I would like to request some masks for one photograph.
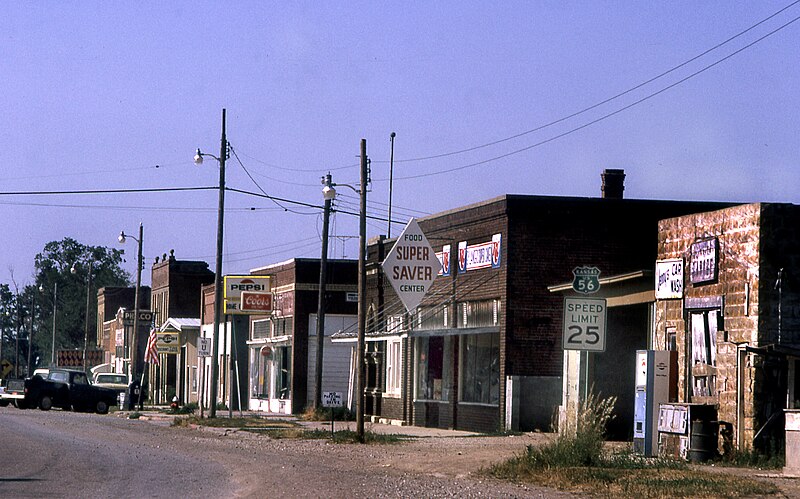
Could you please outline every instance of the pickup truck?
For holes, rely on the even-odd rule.
[[[24,391],[25,379],[8,379],[2,381],[2,386],[0,386],[0,406],[6,406],[10,404],[13,404],[18,407],[24,404]]]
[[[51,368],[46,377],[34,376],[24,381],[24,399],[23,404],[28,407],[38,407],[42,410],[48,411],[53,407],[59,407],[66,410],[72,409],[76,411],[94,411],[100,414],[107,414],[110,406],[117,405],[117,391],[91,385],[85,372],[79,370]]]

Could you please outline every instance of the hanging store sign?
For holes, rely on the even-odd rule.
[[[458,269],[459,273],[464,273],[468,271],[487,268],[492,268],[496,269],[500,267],[501,245],[501,234],[494,234],[491,241],[486,242],[473,245],[468,245],[466,241],[459,242],[458,247]]]
[[[703,240],[691,244],[691,256],[690,277],[692,284],[700,284],[716,281],[718,274],[718,241],[715,237]]]
[[[139,318],[138,318],[140,326],[148,325],[152,323],[154,315],[154,311],[139,310]],[[123,325],[133,325],[135,314],[134,310],[123,310]]]
[[[180,347],[180,340],[179,333],[174,331],[167,332],[156,332],[156,346],[158,354],[178,354]]]
[[[441,268],[438,275],[443,276],[450,276],[450,271],[451,245],[444,245],[441,252],[436,252],[436,256],[440,263]]]
[[[665,260],[656,260],[655,287],[655,299],[679,299],[683,297],[684,268],[682,259],[669,259]]]
[[[260,299],[251,297],[251,303],[243,305],[243,294],[271,294],[271,284],[269,276],[224,276],[224,305],[226,314],[260,314],[264,312],[261,309],[249,308],[247,307],[267,306],[263,298],[259,301],[263,302],[257,305],[254,302]],[[270,295],[269,302],[269,310],[272,310],[272,299]]]
[[[408,311],[414,311],[432,285],[442,267],[427,239],[415,219],[411,219],[382,264],[383,271],[395,290],[398,296]]]

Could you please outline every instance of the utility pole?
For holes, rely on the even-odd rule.
[[[57,281],[54,282],[53,301],[52,333],[51,358],[51,364],[53,367],[57,367],[56,356],[56,323],[57,301],[57,293],[58,285]]]
[[[394,141],[396,136],[396,132],[391,132],[390,137],[390,170],[389,185],[388,220],[388,227],[387,238],[391,239],[392,221],[392,208],[393,174],[393,167],[394,145]]]
[[[15,360],[14,369],[15,377],[19,379],[19,347],[20,325],[21,318],[20,313],[20,296],[17,290],[16,303],[16,307],[17,323],[16,327],[15,350]]]
[[[28,338],[27,365],[26,377],[31,377],[32,373],[31,364],[31,355],[32,341],[34,333],[35,306],[35,294],[36,296],[35,287],[34,290],[31,294],[31,307],[30,324],[30,328]]]
[[[332,187],[332,178],[329,172],[322,181],[328,190],[323,189],[324,201],[324,205],[322,235],[322,246],[320,264],[320,271],[318,305],[317,318],[317,342],[315,374],[315,389],[314,406],[316,410],[322,408],[322,383],[325,322],[326,296],[327,270],[329,222],[332,200],[335,194],[329,195]]]
[[[91,296],[92,274],[94,266],[94,262],[90,262],[88,266],[87,295],[86,304],[85,329],[85,333],[83,355],[83,367],[84,371],[87,371],[88,340],[89,334],[89,319],[91,307],[90,308],[91,300]]]
[[[364,431],[364,418],[365,365],[366,303],[366,215],[368,172],[366,148],[366,139],[362,139],[360,146],[360,203],[358,281],[358,331],[357,350],[357,438],[362,444],[365,440]]]
[[[222,264],[224,216],[225,170],[225,162],[227,158],[228,144],[226,137],[226,110],[222,109],[222,125],[220,155],[218,159],[219,165],[218,223],[217,230],[215,276],[214,323],[212,346],[211,375],[209,418],[216,418],[216,409],[219,373],[218,358],[219,344],[219,328],[224,310],[222,304],[222,289],[223,285]]]

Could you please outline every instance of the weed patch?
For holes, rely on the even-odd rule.
[[[571,425],[563,429],[555,441],[540,447],[528,446],[523,453],[488,469],[489,475],[506,480],[535,483],[543,486],[603,497],[669,498],[678,497],[750,497],[776,494],[779,490],[772,484],[721,473],[711,473],[689,468],[685,462],[659,458],[653,459],[635,455],[629,452],[607,455],[603,453],[604,429],[612,414],[614,399],[600,399],[592,394],[579,409],[577,418]]]

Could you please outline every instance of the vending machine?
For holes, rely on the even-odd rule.
[[[677,352],[672,351],[638,350],[636,356],[633,447],[634,452],[646,456],[656,456],[658,452],[658,428],[659,408],[660,404],[674,401],[676,388],[672,380],[675,360]]]

